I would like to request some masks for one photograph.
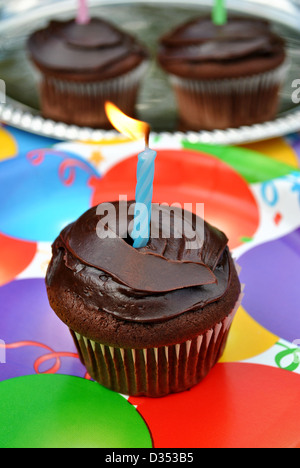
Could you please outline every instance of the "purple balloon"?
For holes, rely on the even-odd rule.
[[[14,281],[0,288],[0,302],[1,306],[0,323],[0,344],[4,342],[6,347],[5,354],[1,346],[0,373],[0,381],[16,377],[38,373],[49,372],[84,377],[86,372],[79,359],[73,356],[77,354],[76,348],[68,329],[58,318],[49,306],[44,279],[28,279]],[[52,352],[58,353],[55,357],[51,357]]]
[[[238,261],[239,265],[242,267],[241,276],[241,281],[246,285],[243,305],[247,312],[258,322],[264,327],[276,335],[291,342],[300,338],[300,229],[297,230],[286,236],[271,242],[266,243],[252,249],[242,256]]]

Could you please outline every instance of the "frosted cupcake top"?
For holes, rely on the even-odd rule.
[[[60,264],[55,274],[56,279],[60,276],[60,284],[69,278],[73,286],[73,290],[89,304],[91,308],[102,309],[111,314],[124,320],[144,323],[161,322],[182,314],[190,310],[198,309],[221,299],[227,291],[234,267],[227,247],[228,239],[222,232],[205,222],[201,231],[197,232],[197,216],[192,214],[191,224],[201,239],[198,248],[190,249],[184,235],[180,238],[175,238],[173,230],[169,238],[165,238],[160,234],[159,238],[152,238],[153,230],[146,248],[134,249],[128,240],[128,223],[124,227],[124,235],[118,234],[111,238],[101,238],[97,232],[101,217],[97,215],[97,208],[93,208],[64,230],[54,244],[54,257]],[[183,221],[183,210],[166,207],[164,209],[169,212],[171,224]],[[157,216],[158,226],[151,227],[161,233],[161,218]],[[120,213],[120,204],[115,204],[118,221]],[[52,273],[50,268],[48,279],[50,285],[52,282]],[[153,205],[153,217],[157,207]]]
[[[72,79],[103,79],[125,73],[137,66],[147,57],[147,51],[134,37],[120,30],[113,25],[101,19],[93,18],[88,24],[77,24],[74,20],[66,21],[51,21],[47,27],[32,34],[28,41],[28,48],[32,60],[42,71],[52,74],[72,76]]]
[[[227,23],[221,26],[215,25],[208,16],[192,20],[161,37],[158,58],[161,65],[169,71],[182,76],[193,76],[219,78],[237,76],[246,76],[275,68],[285,60],[285,47],[283,39],[273,32],[270,25],[266,20],[235,17],[229,18]]]

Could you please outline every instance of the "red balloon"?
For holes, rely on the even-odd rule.
[[[300,413],[300,375],[287,371],[268,366],[245,363],[224,363],[216,365],[207,377],[199,384],[189,391],[157,399],[145,398],[129,398],[130,403],[137,405],[137,409],[149,427],[154,443],[154,448],[300,448],[300,433],[299,429]]]
[[[197,203],[205,203],[205,219],[225,232],[229,239],[229,244],[232,249],[243,243],[242,238],[251,238],[257,230],[259,222],[259,213],[256,201],[246,181],[235,171],[231,167],[215,157],[210,155],[190,150],[159,150],[156,162],[153,203],[180,203],[183,207],[183,203],[192,203],[194,212]],[[118,200],[120,195],[126,195],[129,201],[135,198],[137,154],[122,161],[111,169],[102,179],[94,179],[92,183],[94,191],[92,204],[96,205],[100,203]]]
[[[33,259],[37,251],[37,244],[12,238],[2,234],[0,234],[0,286],[11,281],[29,266]]]

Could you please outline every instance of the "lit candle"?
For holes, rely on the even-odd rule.
[[[214,0],[214,5],[212,15],[212,20],[215,25],[222,25],[226,24],[227,20],[227,12],[225,4],[225,0]]]
[[[153,186],[155,167],[155,160],[157,153],[151,149],[146,145],[146,150],[138,155],[137,175],[136,196],[136,202],[134,220],[134,228],[131,235],[134,240],[133,248],[141,248],[146,246],[149,240],[150,234],[151,215],[153,191]]]
[[[134,217],[134,227],[131,236],[134,241],[133,247],[138,249],[146,246],[150,237],[151,213],[152,208],[153,186],[155,167],[155,161],[157,154],[155,151],[149,148],[149,142],[150,128],[148,124],[131,118],[122,113],[114,104],[107,102],[105,106],[106,113],[111,123],[118,131],[135,140],[143,136],[145,139],[145,150],[138,155],[136,194],[136,201]]]
[[[76,22],[82,25],[87,24],[90,22],[90,18],[88,4],[87,5],[88,0],[78,0],[78,6]]]

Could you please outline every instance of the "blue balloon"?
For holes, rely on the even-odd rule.
[[[4,127],[15,141],[20,152],[25,153],[33,149],[40,148],[50,148],[57,144],[58,140],[38,135],[18,129],[14,127],[4,126]]]
[[[91,164],[77,155],[72,153],[47,148],[30,151],[26,154],[20,154],[17,158],[6,160],[0,163],[0,232],[12,237],[35,242],[52,242],[64,227],[75,220],[91,207],[91,203],[93,192],[91,181],[95,178],[100,178],[99,174]]]

